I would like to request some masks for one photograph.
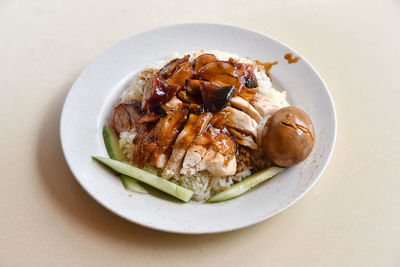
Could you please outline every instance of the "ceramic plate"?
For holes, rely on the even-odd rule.
[[[160,230],[179,233],[215,233],[242,228],[265,220],[286,209],[302,197],[315,183],[327,165],[333,149],[336,135],[336,120],[333,102],[325,84],[315,69],[301,55],[282,43],[268,36],[245,29],[227,25],[207,24],[181,24],[155,29],[135,35],[117,44],[95,58],[82,72],[70,90],[64,104],[60,125],[62,147],[69,167],[78,181],[89,194],[107,209],[128,220],[144,226]],[[287,169],[274,178],[260,185],[238,198],[215,204],[205,204],[194,202],[184,204],[164,194],[153,191],[149,194],[137,194],[124,189],[118,177],[92,159],[91,155],[108,156],[102,138],[102,126],[107,123],[114,105],[134,74],[150,63],[173,56],[174,52],[184,52],[203,49],[225,51],[266,62],[275,61],[280,62],[270,71],[274,88],[287,91],[288,99],[291,104],[301,108],[309,114],[314,124],[316,139],[312,154],[302,163]],[[302,59],[294,64],[288,64],[284,57],[289,51]]]

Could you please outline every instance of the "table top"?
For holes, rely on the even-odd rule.
[[[0,143],[1,168],[0,265],[5,266],[129,266],[214,266],[222,263],[232,266],[377,266],[399,266],[400,228],[400,137],[399,133],[400,87],[398,68],[400,63],[399,2],[395,0],[378,3],[370,0],[361,2],[337,1],[329,3],[318,1],[256,1],[252,2],[228,1],[145,1],[78,1],[52,2],[40,1],[3,1],[0,5],[0,98],[3,102],[0,108],[2,136]],[[139,32],[160,26],[186,22],[212,22],[236,25],[267,34],[291,46],[308,59],[324,78],[334,99],[338,118],[338,132],[335,150],[329,165],[317,184],[304,198],[282,213],[257,225],[233,232],[210,235],[180,235],[156,231],[136,225],[118,217],[102,207],[84,191],[72,176],[62,154],[59,137],[59,122],[62,105],[68,91],[82,69],[97,55],[119,41]]]

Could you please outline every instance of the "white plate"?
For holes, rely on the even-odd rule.
[[[119,43],[95,58],[82,72],[71,88],[64,104],[60,125],[62,147],[68,164],[75,177],[85,190],[102,205],[121,217],[141,225],[160,230],[179,233],[215,233],[242,228],[265,220],[283,211],[302,197],[315,183],[327,165],[333,149],[336,135],[336,120],[334,106],[327,87],[315,69],[300,55],[279,41],[258,33],[234,26],[210,24],[182,24],[164,27],[138,34]],[[140,195],[125,190],[117,177],[92,159],[91,155],[108,156],[102,138],[102,128],[110,115],[112,108],[131,77],[145,65],[173,55],[174,51],[183,52],[201,49],[226,51],[262,61],[279,61],[278,65],[274,66],[271,72],[274,88],[286,90],[291,104],[300,107],[310,115],[314,124],[316,136],[315,145],[311,155],[304,162],[288,169],[269,181],[257,187],[240,197],[226,202],[213,204],[202,204],[195,202],[184,204],[160,193]],[[294,64],[288,64],[283,55],[289,52],[301,57],[300,61]]]

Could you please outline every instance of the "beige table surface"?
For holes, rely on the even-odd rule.
[[[0,85],[1,113],[0,164],[0,266],[236,266],[400,266],[400,115],[400,1],[229,1],[151,1],[2,1],[0,3]],[[59,118],[65,96],[81,70],[97,55],[115,43],[136,33],[159,26],[185,22],[217,22],[242,26],[273,36],[299,51],[314,65],[328,84],[336,105],[338,120],[338,131],[336,147],[330,164],[315,187],[295,205],[274,218],[243,230],[213,235],[187,236],[154,231],[123,220],[97,204],[77,183],[65,163],[59,141]]]

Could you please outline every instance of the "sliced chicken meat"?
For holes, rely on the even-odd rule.
[[[195,140],[199,143],[203,143],[203,146],[207,148],[207,150],[204,155],[201,161],[197,167],[197,171],[202,171],[207,170],[210,174],[214,176],[220,177],[233,176],[236,172],[236,157],[235,155],[237,146],[234,140],[230,134],[226,129],[218,129],[210,125],[205,133],[201,136],[200,140]]]
[[[231,105],[236,108],[246,113],[258,123],[261,121],[262,117],[256,109],[247,101],[241,97],[240,96],[236,96],[231,99]]]
[[[200,170],[200,162],[201,164],[203,158],[207,151],[207,147],[206,149],[203,145],[194,144],[196,145],[194,145],[188,149],[184,159],[180,173],[181,174],[185,176],[189,176],[193,175]],[[196,139],[200,139],[203,137],[199,137]]]
[[[279,109],[279,107],[271,103],[267,97],[260,93],[256,90],[251,88],[245,88],[237,95],[252,105],[254,108],[264,119],[259,121],[256,130],[257,134],[255,136],[257,145],[260,146],[262,142],[262,134],[266,120],[268,117]],[[232,105],[236,105],[233,102]]]
[[[234,175],[236,173],[237,167],[236,157],[237,156],[233,155],[230,157],[226,156],[221,153],[217,152],[214,157],[210,160],[206,161],[207,169],[208,172],[217,177],[225,177]]]
[[[272,104],[267,97],[258,92],[257,91],[256,89],[248,88],[243,88],[239,94],[240,98],[241,97],[253,106],[262,117],[265,117],[272,114],[273,113],[280,107],[277,106]]]
[[[237,143],[244,146],[248,147],[252,149],[258,149],[258,146],[253,139],[252,136],[247,135],[233,128],[228,128],[228,130],[232,135]]]
[[[226,125],[229,127],[236,129],[241,132],[252,135],[257,138],[257,122],[248,115],[245,113],[241,111],[230,106],[227,106],[223,111],[225,112],[226,120]]]
[[[185,126],[178,136],[175,143],[170,157],[163,171],[163,177],[169,178],[175,175],[177,176],[181,168],[182,162],[188,148],[191,146],[192,142],[197,136],[202,135],[212,117],[212,113],[205,113],[201,115],[190,114],[189,118]]]
[[[180,173],[183,175],[189,176],[202,171],[207,171],[212,175],[222,177],[234,175],[236,172],[236,159],[235,155],[236,151],[236,144],[230,133],[225,128],[221,129],[215,128],[212,122],[214,121],[215,116],[214,116],[207,129],[203,134],[198,136],[193,142],[193,146],[187,150]]]

